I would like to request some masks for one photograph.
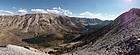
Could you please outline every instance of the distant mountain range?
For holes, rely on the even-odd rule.
[[[78,18],[79,21],[85,26],[93,26],[101,24],[105,24],[104,25],[108,24],[108,22],[112,21],[110,20],[105,20],[105,21],[95,18]]]
[[[112,22],[114,20],[102,20],[95,18],[81,18],[75,17],[71,17],[71,19],[76,20],[78,20],[76,21],[84,26],[84,30],[81,31],[82,33],[91,32],[95,30],[96,29],[102,28],[103,27],[108,24]]]

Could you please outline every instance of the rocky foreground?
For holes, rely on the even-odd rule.
[[[10,44],[6,46],[0,46],[0,55],[50,55],[45,53],[44,53],[40,51],[33,48],[29,48],[25,47],[27,48],[14,45],[10,45]]]

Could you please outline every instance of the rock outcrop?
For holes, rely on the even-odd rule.
[[[9,44],[10,45],[4,46],[0,46],[0,54],[3,55],[50,55],[48,54],[35,49],[27,49],[23,47],[18,46]]]

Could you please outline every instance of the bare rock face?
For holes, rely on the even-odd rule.
[[[63,31],[70,32],[76,32],[76,31],[72,29],[77,28],[81,28],[77,26],[78,25],[72,22],[70,18],[66,16],[62,16],[55,14],[27,14],[22,16],[15,15],[17,16],[0,16],[0,26],[1,26],[0,28],[3,29],[9,30],[10,29],[18,29],[24,32],[30,32],[43,33],[41,32],[50,33],[55,33]]]
[[[110,24],[101,29],[97,31],[90,35],[92,36],[90,37],[85,40],[90,41],[94,44],[90,44],[86,45],[86,48],[85,46],[83,50],[83,48],[81,49],[77,49],[79,50],[66,54],[67,55],[71,54],[76,55],[80,55],[78,54],[83,55],[140,55],[139,51],[140,53],[140,9],[136,8],[131,9],[130,11],[126,12],[121,15]]]

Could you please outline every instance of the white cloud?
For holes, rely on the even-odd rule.
[[[13,9],[16,9],[16,7],[13,7]]]
[[[0,10],[0,12],[8,14],[13,14],[13,12],[6,10]]]
[[[55,14],[60,13],[58,10],[51,10],[47,9],[46,12],[51,13],[57,13]]]
[[[3,10],[0,10],[0,12],[3,12]]]
[[[72,11],[71,13],[70,10],[63,10],[64,14],[67,15],[72,15]]]
[[[86,12],[79,14],[81,17],[94,18],[95,18],[101,15],[101,14],[92,13],[87,11],[88,12]]]
[[[52,9],[57,10],[61,13],[60,14],[68,15],[72,15],[72,12],[69,10],[62,9],[61,7],[57,7],[59,8],[55,7]]]
[[[60,7],[54,7],[51,9],[31,9],[32,12],[37,13],[53,13],[57,14],[66,15],[72,17],[76,17],[89,18],[97,18],[103,20],[112,20],[116,18],[118,16],[114,15],[111,15],[106,13],[102,14],[103,13],[97,13],[89,12],[87,11],[79,14],[75,14],[73,13],[69,10],[63,9]],[[0,15],[9,15],[20,14],[24,14],[28,13],[28,11],[24,9],[20,8],[17,12],[13,12],[6,10],[0,10]],[[13,7],[14,10],[16,7]]]
[[[31,9],[32,12],[39,13],[59,13],[59,11],[55,10],[46,9],[48,10],[40,9]]]
[[[9,11],[3,11],[10,14],[13,14],[13,12]]]
[[[72,15],[72,12],[69,10],[62,9],[61,7],[56,8],[55,6],[53,9],[46,9],[48,10],[40,9],[31,9],[32,12],[39,13],[52,13],[65,15]]]
[[[17,13],[22,14],[27,14],[27,10],[23,9],[21,9],[17,11]]]
[[[116,18],[116,16],[114,15],[110,15],[106,13],[102,14],[101,13],[97,13],[87,12],[89,11],[78,14],[74,14],[69,10],[62,9],[61,7],[57,7],[59,8],[55,7],[52,9],[46,9],[48,10],[40,9],[33,9],[30,11],[37,13],[53,13],[65,15],[73,17],[77,17],[86,18],[97,18],[103,20],[112,20]]]
[[[5,16],[7,14],[0,14],[0,16]]]
[[[32,12],[39,13],[49,13],[43,9],[31,9]]]
[[[6,13],[13,14],[13,12],[9,11],[3,11]]]
[[[104,14],[96,13],[88,12],[89,11],[82,13],[78,14],[80,15],[75,15],[76,17],[89,18],[97,18],[103,20],[113,20],[117,17],[114,15],[110,15],[106,13]]]
[[[58,7],[54,7],[52,8],[56,10],[57,9],[61,9],[61,7],[56,8]]]

